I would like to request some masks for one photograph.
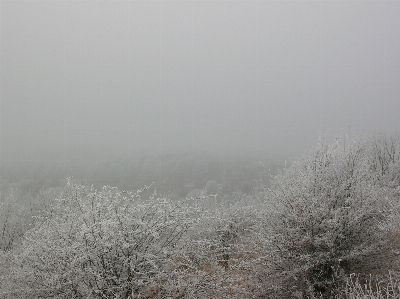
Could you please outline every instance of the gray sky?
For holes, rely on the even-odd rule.
[[[400,128],[400,1],[26,1],[1,1],[1,159],[44,159],[113,158],[120,155],[149,153],[170,153],[186,151],[208,151],[221,153],[240,152],[301,152],[315,145],[319,133],[340,134],[350,128],[357,135],[383,131],[394,131]]]

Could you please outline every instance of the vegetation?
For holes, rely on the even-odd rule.
[[[397,175],[400,156],[399,140],[389,137],[394,143],[387,143],[388,139],[382,138],[369,141],[356,140],[346,146],[339,140],[330,145],[321,142],[314,152],[301,161],[294,162],[292,166],[274,178],[274,182],[268,196],[275,205],[276,211],[275,222],[271,224],[273,240],[279,260],[274,271],[284,275],[281,286],[290,286],[290,289],[283,290],[287,297],[293,290],[304,298],[319,294],[330,298],[337,295],[347,276],[351,273],[365,273],[387,271],[389,257],[397,244],[388,239],[388,220],[399,200],[399,183]],[[396,235],[398,231],[390,231],[390,234]]]
[[[2,199],[0,214],[0,298],[268,298],[399,298],[400,291],[400,135],[379,135],[366,140],[349,140],[343,137],[328,145],[323,139],[313,151],[273,176],[271,182],[240,193],[232,193],[230,198],[221,195],[221,185],[217,179],[206,180],[203,189],[191,192],[192,198],[182,199],[159,196],[147,187],[131,193],[115,187],[94,188],[69,179],[63,188],[47,188],[34,195],[25,195],[11,188]]]

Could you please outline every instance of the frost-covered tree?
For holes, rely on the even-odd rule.
[[[387,136],[382,135],[365,140],[353,141],[338,139],[332,144],[321,141],[313,151],[274,177],[269,185],[261,185],[259,191],[246,195],[240,192],[217,201],[215,181],[210,181],[204,190],[193,190],[183,202],[173,201],[152,195],[149,189],[130,193],[110,186],[98,190],[69,180],[62,192],[43,192],[35,199],[44,204],[25,207],[22,201],[12,209],[2,209],[19,196],[10,193],[8,202],[2,202],[0,225],[6,231],[12,232],[9,219],[18,219],[15,207],[24,207],[23,211],[31,210],[28,225],[17,235],[23,235],[22,241],[0,252],[0,298],[9,298],[230,298],[313,298],[317,297],[346,298],[347,294],[359,292],[357,284],[349,284],[349,273],[358,273],[359,282],[363,282],[368,274],[387,274],[389,270],[398,270],[400,265],[400,139],[397,135]],[[3,237],[1,247],[10,240]]]
[[[20,241],[25,232],[33,226],[36,220],[36,216],[39,216],[53,198],[58,194],[59,190],[56,188],[41,189],[35,196],[28,194],[23,195],[15,188],[10,188],[4,193],[4,198],[0,199],[0,251],[8,251],[13,249]]]
[[[62,194],[47,216],[42,219],[34,228],[25,234],[22,246],[15,258],[13,290],[8,295],[12,298],[92,298],[153,298],[155,294],[168,296],[185,288],[179,285],[179,271],[175,266],[174,256],[179,255],[179,242],[195,219],[193,209],[183,208],[164,199],[153,198],[144,201],[140,196],[141,192],[122,192],[116,188],[106,187],[99,191],[89,187],[77,185],[69,181]]]
[[[314,151],[303,159],[295,162],[283,172],[275,177],[267,196],[268,200],[274,204],[275,215],[271,219],[272,232],[270,240],[278,257],[273,272],[283,275],[280,283],[286,296],[296,296],[304,297],[316,295],[331,297],[340,283],[342,274],[352,271],[369,271],[373,268],[379,267],[380,255],[387,250],[387,240],[384,225],[391,210],[390,205],[394,190],[379,182],[383,174],[397,162],[391,155],[377,149],[378,144],[360,140],[346,143],[339,139],[331,145],[321,142]],[[370,156],[371,147],[376,156]],[[378,156],[384,153],[385,157]]]

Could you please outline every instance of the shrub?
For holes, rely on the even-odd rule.
[[[192,228],[188,236],[188,244],[180,258],[181,267],[186,269],[186,281],[192,290],[197,291],[188,298],[252,298],[258,285],[255,275],[257,271],[258,261],[261,251],[261,247],[254,233],[259,217],[252,201],[244,200],[233,205],[220,202],[216,207],[208,201],[214,202],[214,197],[206,197],[201,200],[200,206],[207,208],[201,212],[201,218]]]
[[[337,140],[331,146],[321,141],[315,151],[300,161],[294,162],[292,166],[274,178],[272,186],[267,195],[270,201],[274,202],[276,211],[272,228],[271,241],[279,258],[272,270],[281,276],[280,282],[283,287],[281,291],[287,296],[311,297],[318,296],[333,297],[336,293],[338,286],[344,283],[342,275],[355,271],[367,273],[378,266],[379,256],[387,250],[388,245],[384,225],[390,212],[390,201],[393,197],[393,188],[379,182],[383,174],[387,175],[393,161],[380,163],[380,153],[376,151],[375,157],[370,155],[371,144],[365,141],[357,140],[345,146],[344,140]],[[384,166],[372,167],[376,161]],[[367,259],[372,263],[364,263]]]
[[[13,249],[16,245],[20,243],[22,237],[27,230],[33,227],[37,216],[39,216],[51,201],[60,191],[55,188],[43,189],[35,196],[31,196],[30,194],[22,195],[16,189],[10,188],[6,193],[3,200],[0,199],[0,250],[5,252]]]
[[[400,270],[400,137],[382,135],[366,140],[337,140],[331,145],[321,141],[314,151],[274,177],[269,188],[263,185],[259,193],[222,200],[212,192],[184,202],[174,202],[154,195],[144,198],[144,189],[134,192],[128,192],[106,186],[100,190],[76,184],[70,179],[61,193],[42,191],[32,207],[11,192],[0,213],[3,230],[0,255],[0,298],[250,298],[392,298],[388,288],[398,288],[398,277],[390,276],[377,283],[369,279],[366,288],[360,282],[369,278],[371,273],[380,277],[389,270]],[[23,236],[21,245],[7,236],[13,236],[13,227],[20,227],[16,236],[20,236],[31,227]],[[29,215],[29,222],[20,221],[18,215]],[[357,280],[348,278],[351,273],[358,273]],[[34,226],[29,226],[34,218]]]
[[[389,274],[379,279],[378,278],[374,279],[370,276],[370,278],[363,283],[361,282],[359,278],[353,274],[347,280],[345,288],[337,298],[340,299],[344,298],[349,299],[395,299],[399,298],[400,294],[400,280],[399,273],[393,272],[389,272]]]
[[[143,190],[136,192],[122,192],[116,188],[106,187],[99,191],[89,187],[76,185],[70,179],[61,196],[46,217],[31,230],[26,233],[21,248],[15,257],[12,287],[13,291],[7,294],[12,298],[84,298],[146,298],[150,296],[172,294],[180,287],[176,277],[179,273],[174,265],[173,257],[178,251],[179,241],[195,219],[190,209],[185,209],[164,199],[152,198],[148,200],[141,199],[140,195]]]

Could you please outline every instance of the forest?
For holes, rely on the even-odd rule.
[[[375,134],[368,138],[350,138],[344,135],[329,142],[322,137],[317,145],[299,158],[273,157],[260,162],[250,158],[219,160],[205,154],[168,155],[147,157],[131,161],[72,163],[55,166],[43,164],[21,166],[13,169],[12,165],[2,164],[0,211],[0,298],[224,298],[400,298],[400,134]]]

